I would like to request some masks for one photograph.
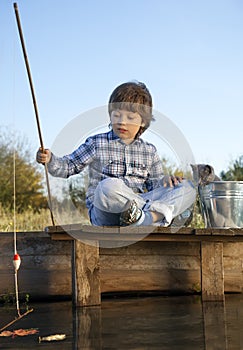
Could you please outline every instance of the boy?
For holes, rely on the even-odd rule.
[[[178,177],[163,175],[162,164],[154,145],[144,141],[140,136],[149,127],[152,120],[152,97],[145,84],[138,82],[127,82],[118,86],[111,94],[108,107],[110,119],[111,131],[90,137],[72,153],[63,157],[57,157],[47,148],[43,153],[40,149],[37,153],[37,163],[47,163],[49,173],[54,176],[66,178],[79,173],[87,166],[89,167],[89,184],[86,196],[86,202],[89,212],[90,220],[93,225],[103,226],[152,225],[169,226],[167,225],[183,226],[189,218],[188,209],[192,207],[196,197],[196,192],[191,183]]]

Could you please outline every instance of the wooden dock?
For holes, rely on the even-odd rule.
[[[223,300],[225,292],[243,293],[243,229],[202,229],[182,228],[176,232],[172,232],[170,228],[151,227],[141,228],[119,228],[95,227],[82,224],[62,227],[56,226],[47,228],[45,232],[34,232],[18,233],[18,251],[22,259],[22,263],[19,272],[19,284],[20,292],[29,294],[32,299],[42,299],[60,297],[73,297],[74,303],[79,306],[99,305],[101,301],[101,296],[106,293],[128,293],[159,292],[167,294],[201,293],[203,300]],[[1,244],[0,249],[0,295],[13,292],[12,237],[12,233],[0,233]],[[105,242],[111,242],[118,247],[105,248]],[[73,236],[82,238],[82,241],[73,239]],[[119,246],[119,242],[123,242],[124,246]]]

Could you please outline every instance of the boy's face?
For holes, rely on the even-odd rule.
[[[143,126],[142,119],[140,115],[140,114],[126,110],[117,109],[113,111],[112,110],[110,118],[113,130],[118,137],[123,140],[124,143],[128,144],[132,142],[137,134],[141,126]]]

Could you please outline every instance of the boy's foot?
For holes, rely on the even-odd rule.
[[[133,201],[128,201],[128,209],[120,214],[120,226],[126,226],[137,223],[140,219],[141,218],[143,213],[141,209],[139,209],[135,200],[131,200]]]
[[[193,206],[187,209],[182,213],[174,218],[169,226],[174,227],[187,227],[191,222],[193,218]]]

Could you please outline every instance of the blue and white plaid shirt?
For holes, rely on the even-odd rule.
[[[159,157],[155,146],[139,138],[134,140],[131,144],[126,144],[111,131],[95,135],[90,137],[72,153],[63,157],[58,157],[53,154],[50,162],[48,165],[48,170],[50,174],[56,177],[68,178],[68,177],[79,173],[87,166],[89,166],[89,186],[86,194],[87,200],[87,207],[89,208],[93,201],[94,192],[99,182],[108,177],[122,178],[126,185],[133,189],[134,192],[141,193],[153,190],[161,185],[161,180],[163,176],[162,163]]]

